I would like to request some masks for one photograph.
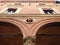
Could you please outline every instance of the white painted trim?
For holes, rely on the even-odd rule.
[[[41,14],[45,14],[42,8],[38,8]]]
[[[55,8],[51,8],[57,13],[55,14],[60,14],[60,11]]]
[[[21,9],[22,8],[18,8],[16,12],[14,13],[16,14],[20,13]]]
[[[0,12],[1,13],[5,13],[3,12],[9,8],[4,7],[6,8],[3,8]]]

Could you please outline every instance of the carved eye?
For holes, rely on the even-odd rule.
[[[30,23],[34,21],[30,18],[29,17],[26,21],[26,22],[30,22]]]

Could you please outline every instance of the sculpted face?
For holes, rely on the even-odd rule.
[[[32,38],[26,38],[24,42],[24,45],[35,45],[34,39]]]

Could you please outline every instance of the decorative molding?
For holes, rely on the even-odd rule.
[[[23,39],[25,40],[22,42],[24,42],[23,45],[35,45],[35,37],[28,36],[28,37]]]
[[[25,20],[27,21],[26,22],[29,24],[31,24],[33,21],[33,19],[29,18]]]

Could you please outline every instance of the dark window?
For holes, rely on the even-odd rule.
[[[51,9],[43,9],[44,13],[47,14],[53,14],[54,11]]]
[[[17,9],[15,8],[9,8],[7,9],[8,13],[15,13]]]
[[[60,1],[56,1],[57,4],[60,4]]]
[[[46,13],[44,14],[50,14],[48,13],[53,14],[53,10],[42,10]]]

